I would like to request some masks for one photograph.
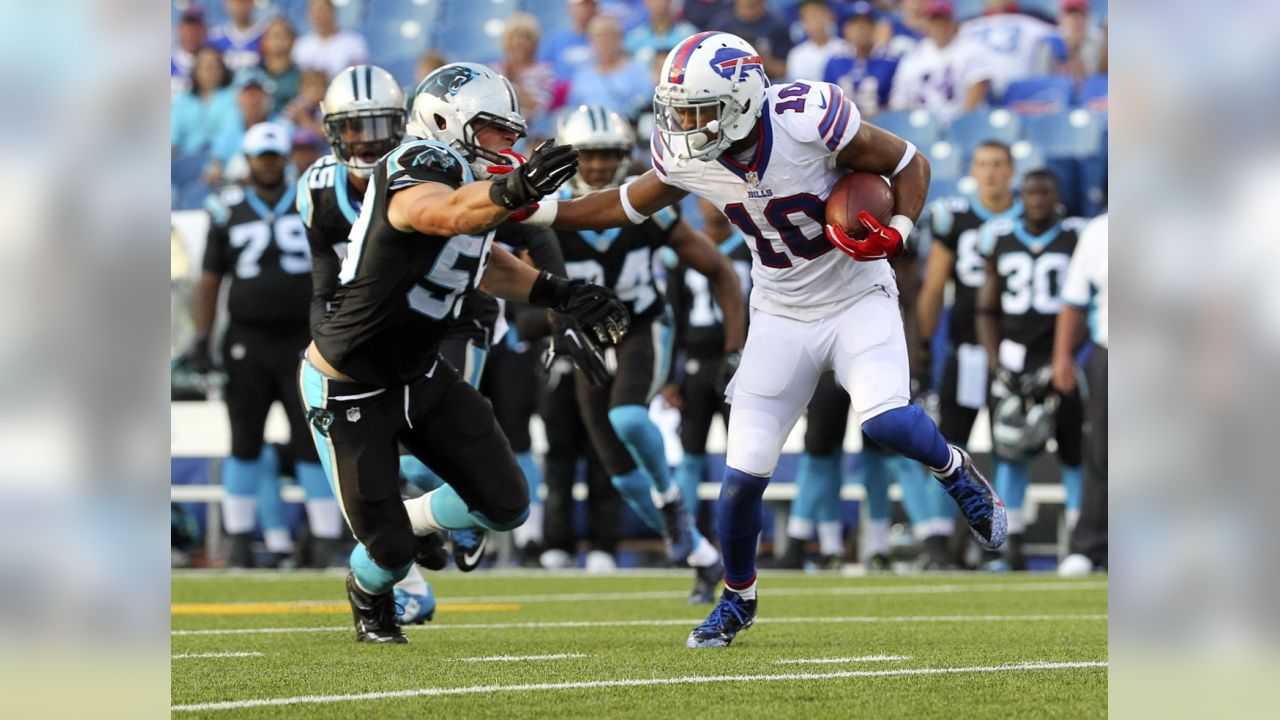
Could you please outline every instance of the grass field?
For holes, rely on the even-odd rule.
[[[1107,698],[1107,592],[1105,576],[1069,581],[1046,575],[849,576],[770,572],[761,575],[760,619],[728,649],[686,650],[683,639],[708,611],[685,603],[691,574],[664,571],[597,576],[493,571],[440,573],[431,578],[440,603],[434,622],[407,629],[409,646],[356,645],[340,573],[176,572],[172,584],[172,702],[175,718],[251,718],[662,718],[962,718],[1103,717]]]

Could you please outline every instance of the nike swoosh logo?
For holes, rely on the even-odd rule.
[[[826,97],[820,95],[820,100],[819,109],[826,109],[828,106]]]
[[[474,552],[475,553],[464,553],[464,562],[468,565],[473,565],[479,562],[482,556],[487,540],[487,536],[478,546]]]

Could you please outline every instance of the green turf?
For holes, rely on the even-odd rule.
[[[835,576],[766,572],[761,579],[761,619],[728,649],[684,649],[684,637],[707,613],[683,601],[691,579],[684,573],[600,576],[481,572],[465,575],[451,571],[430,578],[441,602],[516,602],[518,611],[464,612],[443,608],[429,625],[407,629],[411,645],[374,647],[354,644],[349,614],[176,615],[173,631],[244,628],[341,628],[335,631],[173,636],[172,653],[261,652],[261,657],[173,659],[171,700],[175,706],[238,700],[447,688],[663,678],[821,674],[902,669],[987,667],[1036,662],[1099,662],[1107,659],[1106,592],[1104,577],[1069,582],[1045,575]],[[397,718],[591,718],[636,717],[754,718],[1101,717],[1106,713],[1106,667],[943,674],[502,691],[431,697],[390,698],[175,713],[175,717]],[[175,574],[171,592],[174,604],[300,601],[343,602],[341,574]],[[453,625],[673,620],[674,624],[567,627],[449,628]],[[900,655],[909,659],[828,664],[778,664],[777,660]],[[583,653],[583,658],[506,662],[459,662],[463,658]],[[544,597],[583,594],[642,594],[638,597],[601,600]],[[971,617],[928,621],[925,616]]]

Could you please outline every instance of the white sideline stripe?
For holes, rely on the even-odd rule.
[[[1106,614],[1045,614],[1041,615],[935,615],[913,616],[846,616],[776,617],[757,620],[755,624],[858,623],[972,622],[1041,621],[1099,621],[1108,619]],[[444,630],[578,628],[605,627],[650,627],[680,625],[697,625],[703,618],[672,619],[601,621],[559,621],[512,623],[467,623],[418,625],[404,626],[402,630]],[[186,630],[171,630],[171,636],[180,636],[325,632],[351,632],[351,625],[317,627],[286,627]]]
[[[516,656],[510,655],[503,655],[483,657],[461,658],[454,660],[457,662],[499,662],[533,660],[551,660],[585,658],[589,654],[581,653],[561,653],[559,654],[531,655]]]
[[[886,655],[874,655],[868,656],[833,658],[787,659],[778,660],[775,664],[840,664],[854,662],[877,662],[898,661],[911,659],[912,656]]]
[[[760,591],[771,597],[830,595],[846,596],[908,594],[937,594],[975,592],[1044,592],[1106,589],[1108,584],[1102,581],[1068,583],[972,584],[864,587],[804,588],[776,588],[765,585]],[[634,592],[503,595],[452,597],[446,598],[448,603],[481,603],[586,602],[626,600],[641,600],[686,599],[689,593],[680,591],[640,591]],[[332,604],[332,599],[303,601],[312,604]]]
[[[261,652],[248,651],[244,652],[220,652],[198,653],[185,653],[172,655],[172,659],[207,658],[226,658],[249,657],[260,657],[265,654]]]
[[[885,677],[975,673],[1013,672],[1107,667],[1107,662],[1058,662],[1039,661],[1001,665],[941,668],[920,668],[881,670],[862,670],[807,674],[697,676],[509,685],[492,685],[446,688],[428,688],[341,695],[320,695],[229,701],[171,706],[172,712],[227,710],[305,704],[323,704],[352,701],[510,692],[583,689],[742,682],[766,682],[828,680],[864,677]]]

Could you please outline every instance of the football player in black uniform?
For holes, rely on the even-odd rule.
[[[298,373],[315,442],[359,545],[353,553],[347,588],[359,642],[407,643],[396,621],[392,588],[407,572],[417,552],[417,538],[442,530],[477,528],[506,531],[521,524],[528,515],[528,487],[489,404],[438,353],[462,298],[479,288],[501,298],[528,301],[570,316],[585,351],[600,359],[600,345],[620,340],[629,325],[625,307],[607,289],[538,271],[493,244],[494,227],[557,188],[577,171],[577,150],[547,142],[511,172],[496,176],[489,167],[513,164],[507,151],[525,130],[511,83],[487,66],[458,62],[438,69],[420,84],[407,129],[411,136],[445,138],[407,141],[376,162],[340,273],[330,312],[316,330]],[[442,476],[447,484],[410,501],[400,499],[398,444],[402,444]]]
[[[1029,478],[1028,463],[1043,447],[1042,443],[1027,443],[1019,435],[1033,428],[1027,416],[1006,428],[999,427],[997,404],[1011,398],[1013,407],[1040,401],[1045,398],[1017,397],[1027,394],[1028,378],[1041,374],[1050,375],[1056,317],[1062,305],[1061,291],[1083,221],[1078,218],[1062,218],[1056,176],[1050,170],[1036,170],[1026,174],[1021,189],[1023,212],[1020,218],[989,220],[983,227],[979,248],[986,259],[986,277],[977,297],[977,333],[987,352],[989,369],[996,378],[991,387],[993,430],[997,458],[996,489],[1007,505],[1010,538],[1002,560],[992,556],[991,569],[1023,568],[1021,548],[1026,522],[1022,510]],[[1073,392],[1056,398],[1055,435],[1067,500],[1068,526],[1078,514],[1081,482],[1083,408],[1078,393]]]
[[[690,525],[679,485],[671,481],[662,433],[649,417],[649,403],[665,383],[673,353],[669,310],[653,276],[654,254],[665,245],[671,247],[682,261],[707,277],[724,315],[722,378],[734,368],[745,340],[745,306],[739,278],[729,261],[708,238],[683,223],[671,207],[636,225],[599,231],[557,231],[569,276],[609,286],[628,307],[632,320],[631,332],[616,346],[616,368],[612,374],[580,362],[576,385],[582,417],[593,443],[622,498],[650,528],[664,536],[670,562],[695,566],[697,578],[690,602],[714,602],[716,585],[722,572],[718,551]],[[627,120],[601,106],[582,106],[562,116],[557,134],[582,152],[581,170],[568,187],[567,197],[621,185],[626,175],[626,161],[634,142],[634,133]],[[576,337],[569,333],[562,344],[572,345]]]
[[[979,343],[975,326],[975,298],[985,279],[986,260],[979,251],[980,228],[988,219],[1017,218],[1023,210],[1013,191],[1014,161],[1008,145],[991,139],[975,147],[969,173],[977,182],[976,198],[960,195],[938,199],[927,208],[928,221],[921,224],[922,240],[928,243],[926,269],[918,301],[919,345],[926,353],[938,331],[948,285],[952,296],[946,338],[946,355],[940,387],[937,393],[940,431],[966,446],[980,408],[985,406],[988,386],[986,349]],[[931,563],[946,566],[946,547],[954,525],[954,505],[940,493],[931,493],[931,503],[936,515],[923,543]],[[916,377],[929,387],[930,374],[921,374]]]
[[[211,220],[193,313],[197,337],[184,357],[186,366],[201,373],[212,366],[210,342],[222,280],[229,275],[227,307],[230,316],[221,352],[227,375],[225,398],[231,425],[231,454],[222,465],[224,523],[230,536],[232,566],[251,565],[249,545],[256,508],[269,511],[262,519],[272,551],[283,552],[289,539],[279,508],[278,456],[270,446],[264,446],[263,434],[269,409],[277,399],[283,404],[290,421],[296,477],[306,492],[308,516],[313,536],[332,540],[341,532],[341,520],[334,497],[318,461],[299,402],[293,378],[299,354],[308,342],[307,305],[311,290],[311,259],[303,225],[294,209],[295,186],[285,175],[290,142],[283,126],[263,122],[247,130],[242,147],[250,169],[246,186],[229,186],[206,201]]]

